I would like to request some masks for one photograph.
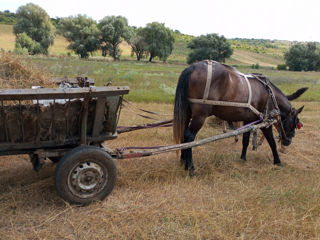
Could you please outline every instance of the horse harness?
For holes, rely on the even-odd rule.
[[[270,117],[274,117],[278,120],[278,124],[283,131],[284,136],[282,136],[281,131],[279,131],[280,137],[288,138],[287,137],[283,128],[283,125],[281,121],[280,114],[280,110],[277,103],[273,90],[271,86],[270,81],[266,76],[264,81],[261,79],[262,75],[258,74],[254,74],[246,75],[242,73],[238,72],[236,73],[244,78],[247,85],[249,94],[247,103],[239,102],[218,101],[208,100],[209,92],[210,88],[213,77],[212,78],[213,68],[213,64],[218,62],[211,60],[206,60],[208,66],[207,75],[207,79],[203,97],[202,99],[188,98],[191,103],[203,104],[217,106],[224,106],[237,107],[248,108],[261,119],[265,120]],[[268,92],[269,96],[266,105],[265,113],[264,114],[251,105],[252,93],[251,85],[247,77],[256,79],[260,82],[265,86]],[[273,113],[268,113],[268,103],[270,98],[276,110],[271,112]]]

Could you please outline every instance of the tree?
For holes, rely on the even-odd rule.
[[[121,16],[108,16],[104,18],[103,18],[98,25],[99,28],[101,32],[100,45],[101,43],[102,56],[106,56],[108,54],[113,57],[114,61],[120,58],[121,52],[120,54],[119,44],[124,40],[129,41],[130,37],[130,29],[128,25],[128,22],[126,18]]]
[[[38,53],[48,54],[48,48],[53,44],[55,36],[55,29],[51,22],[51,21],[47,13],[43,9],[36,5],[32,3],[27,4],[19,7],[16,13],[17,20],[17,24],[13,28],[15,34],[17,35],[24,32],[34,41],[40,44],[39,52],[33,52]]]
[[[151,62],[154,57],[159,57],[161,60],[166,61],[166,60],[171,53],[173,49],[173,45],[175,40],[172,31],[168,28],[166,28],[164,24],[161,24],[157,22],[152,22],[154,23],[148,23],[146,27],[142,29],[141,35],[145,40],[148,45],[148,51],[150,55],[149,61]]]
[[[188,45],[188,46],[192,51],[190,52],[187,60],[188,64],[190,64],[197,61],[205,60],[205,59],[218,61],[225,62],[225,59],[230,57],[232,55],[233,51],[230,45],[224,36],[220,36],[217,34],[209,34],[205,35],[202,35],[199,37],[194,38]]]
[[[310,43],[304,44],[299,43],[294,45],[286,52],[284,56],[285,58],[286,64],[289,68],[289,70],[296,71],[305,71],[320,70],[320,51],[319,47],[317,47],[316,43],[308,42]]]
[[[137,61],[141,61],[139,60],[146,55],[147,55],[148,45],[146,41],[142,35],[142,28],[138,28],[140,29],[133,29],[132,31],[133,33],[129,41],[129,43],[132,49],[132,55],[135,54],[137,58]]]
[[[68,48],[72,50],[82,58],[89,58],[89,53],[93,54],[92,53],[100,48],[99,40],[99,36],[100,32],[95,21],[85,15],[78,15],[74,17],[71,16],[66,18],[60,18],[58,28],[60,33],[70,42]]]

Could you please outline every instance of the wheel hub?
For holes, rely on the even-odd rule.
[[[92,197],[101,191],[107,182],[107,176],[106,178],[107,173],[104,172],[102,167],[98,164],[94,162],[90,161],[85,161],[87,162],[80,163],[70,172],[68,180],[69,187],[73,194],[79,197],[84,198]]]

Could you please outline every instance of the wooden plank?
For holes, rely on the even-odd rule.
[[[60,147],[74,147],[79,146],[80,142],[79,138],[75,139],[67,139],[62,143],[58,141],[42,141],[36,144],[31,142],[25,143],[0,143],[0,155],[10,155],[10,153],[15,152],[32,152],[36,150],[37,149],[52,149]],[[87,142],[91,142],[98,143],[108,140],[111,140],[117,138],[117,134],[107,133],[108,134],[101,135],[98,137],[87,137]]]
[[[101,87],[79,88],[51,88],[29,89],[0,89],[0,100],[21,100],[44,99],[61,99],[78,98],[82,98],[88,95],[88,94],[92,97],[102,97],[123,95],[129,93],[129,87],[125,86],[114,86],[110,87]]]
[[[81,125],[81,144],[83,144],[83,145],[87,143],[87,128],[88,116],[89,98],[85,98],[85,99],[82,104],[83,109],[82,107]]]
[[[102,127],[103,127],[103,123],[105,115],[105,109],[106,109],[105,105],[106,101],[106,97],[101,97],[103,98],[98,98],[96,102],[95,114],[93,126],[92,132],[92,136],[94,137],[98,137]]]

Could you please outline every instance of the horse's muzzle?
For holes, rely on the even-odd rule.
[[[282,141],[281,141],[284,146],[289,146],[292,142],[292,138],[288,139],[282,139]]]

